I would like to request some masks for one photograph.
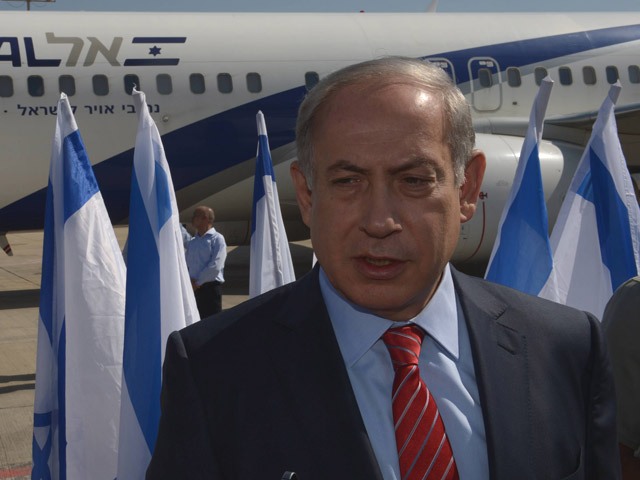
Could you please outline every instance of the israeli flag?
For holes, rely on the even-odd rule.
[[[257,115],[258,141],[254,187],[250,255],[250,275],[249,296],[253,297],[277,287],[295,281],[295,276],[286,233],[281,214],[278,194],[268,140],[265,122],[263,114],[259,111]]]
[[[614,109],[621,87],[618,81],[610,90],[600,109],[588,144],[575,172],[571,185],[560,210],[551,238],[557,281],[557,292],[545,286],[540,296],[590,312],[601,319],[607,302],[617,287],[640,271],[640,212],[617,133]]]
[[[496,239],[486,273],[486,279],[536,296],[546,283],[552,288],[554,280],[552,256],[548,233],[548,218],[544,196],[539,157],[539,146],[542,136],[544,117],[554,82],[547,76],[542,82],[533,104],[527,133],[524,141],[510,194],[503,210]]]
[[[58,103],[55,135],[53,141],[46,203],[36,365],[36,385],[34,405],[33,464],[32,479],[112,479],[116,476],[124,326],[126,268],[113,229],[67,98],[63,92]]]
[[[134,90],[133,97],[139,116],[132,175],[127,263],[127,277],[122,396],[118,466],[118,479],[143,479],[155,445],[160,414],[161,370],[166,342],[170,333],[200,319],[187,269],[175,195],[171,176],[158,130],[149,113],[144,93]]]

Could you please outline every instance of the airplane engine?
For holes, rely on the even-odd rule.
[[[462,225],[458,245],[453,258],[453,263],[457,265],[477,264],[481,267],[488,262],[496,236],[500,219],[512,185],[524,138],[515,136],[484,134],[477,134],[476,141],[477,147],[485,152],[487,159],[487,166],[475,215],[472,219]],[[581,147],[566,143],[542,141],[539,151],[544,192],[548,211],[550,231],[553,225],[583,150]]]

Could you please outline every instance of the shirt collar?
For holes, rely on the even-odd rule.
[[[350,367],[356,363],[380,338],[385,331],[390,327],[413,322],[421,327],[443,348],[453,357],[457,359],[459,354],[457,305],[454,286],[448,263],[444,270],[442,279],[432,298],[424,309],[414,318],[407,322],[392,322],[387,319],[377,316],[366,310],[349,302],[336,291],[329,281],[322,268],[320,268],[320,288],[346,365]]]
[[[458,317],[457,300],[453,281],[449,265],[448,263],[444,268],[442,280],[432,298],[425,308],[412,321],[421,327],[443,348],[454,358],[458,360],[459,354]]]
[[[200,236],[196,231],[196,236],[198,236],[202,238],[209,236],[213,236],[216,232],[215,228],[213,227],[210,229],[202,235]]]

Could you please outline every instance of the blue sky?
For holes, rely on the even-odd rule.
[[[424,11],[431,0],[276,0],[112,0],[56,0],[55,3],[31,3],[31,10],[36,11],[75,11],[79,10],[94,11],[234,11],[264,11],[355,12],[361,10],[372,12],[394,11],[399,12],[415,12]],[[517,11],[640,11],[640,0],[439,0],[438,10],[444,12]],[[0,10],[26,10],[26,2],[14,0],[0,0]]]

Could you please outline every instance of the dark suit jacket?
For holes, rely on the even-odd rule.
[[[224,479],[279,480],[285,471],[295,471],[301,480],[382,479],[348,377],[320,291],[317,268],[302,279],[172,334],[168,342],[163,374],[162,413],[156,446],[147,474],[147,479]],[[619,479],[612,376],[597,320],[585,313],[526,295],[453,271],[454,281],[468,325],[486,432],[491,479]]]

